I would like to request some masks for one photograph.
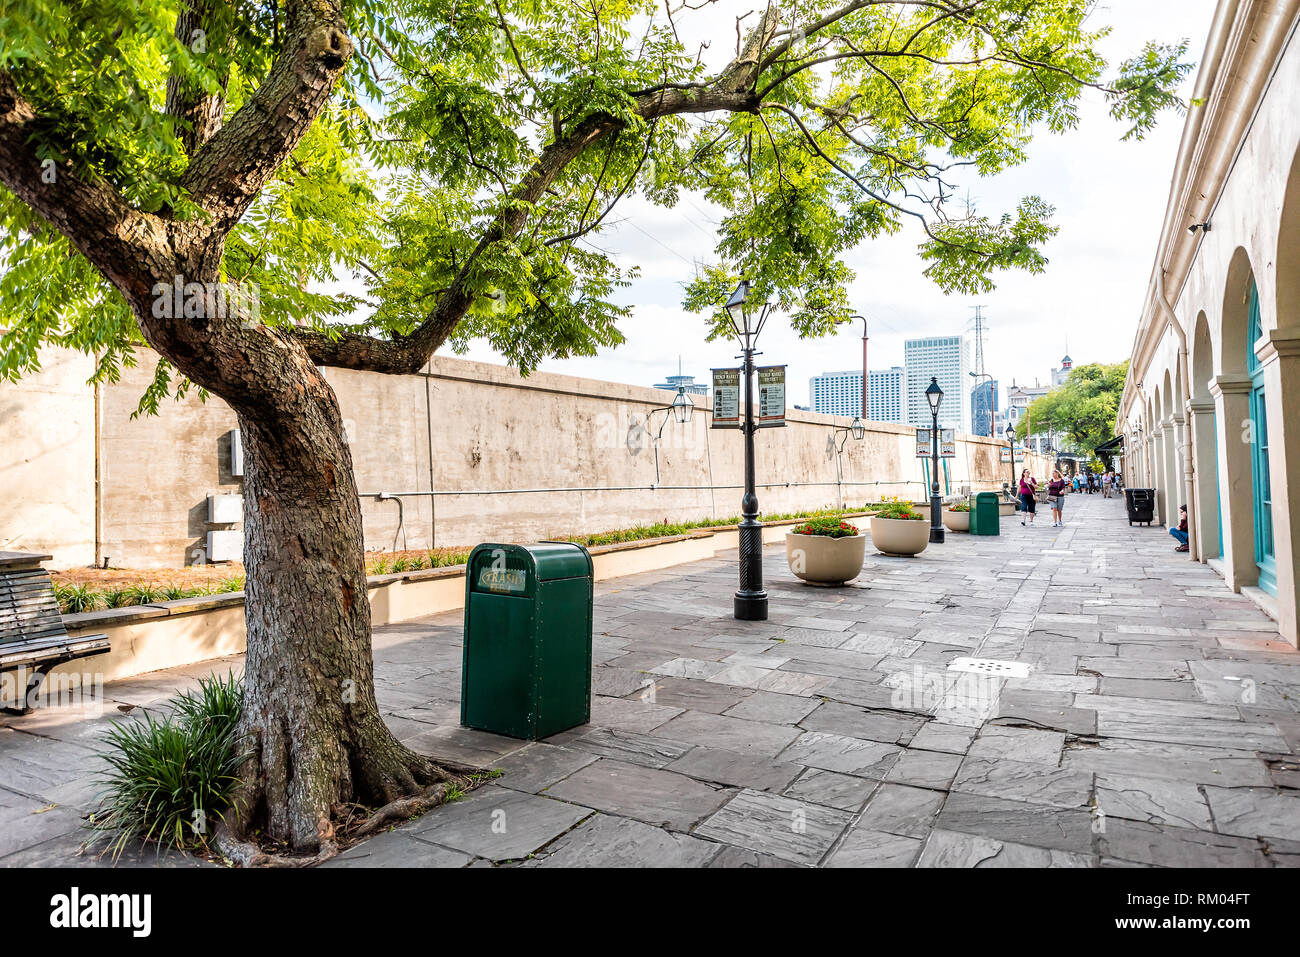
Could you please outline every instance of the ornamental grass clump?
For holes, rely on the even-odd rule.
[[[85,584],[67,585],[55,582],[52,587],[61,612],[65,615],[97,611],[104,607],[104,600],[102,594],[95,589]]]
[[[104,851],[116,859],[133,839],[156,845],[159,851],[168,847],[206,850],[216,825],[225,818],[244,755],[238,744],[237,728],[243,701],[243,680],[230,672],[226,677],[214,676],[200,679],[198,690],[174,698],[165,716],[123,720],[105,735],[111,747],[105,756],[110,768],[99,777],[103,786],[98,809],[91,813],[87,827],[110,835]]]
[[[794,534],[811,535],[835,538],[849,537],[857,535],[859,531],[857,527],[834,516],[815,518],[796,526],[791,530]]]

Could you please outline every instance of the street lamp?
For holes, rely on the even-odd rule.
[[[1014,442],[1016,431],[1014,424],[1008,421],[1005,433],[1008,443],[1009,450],[1011,482],[1008,488],[1009,494],[1014,501],[1018,492],[1016,478],[1014,456]]]
[[[866,419],[869,415],[869,381],[868,358],[868,319],[864,316],[853,314],[849,319],[862,319],[864,326],[862,341],[863,345],[862,366],[862,394],[861,419]],[[855,440],[861,438],[860,434],[854,433]]]
[[[768,618],[768,598],[763,586],[762,563],[762,525],[757,521],[758,502],[755,490],[755,472],[753,399],[754,345],[772,309],[769,303],[753,303],[749,302],[751,283],[743,278],[724,306],[742,349],[744,392],[744,422],[741,428],[745,439],[745,488],[742,500],[742,519],[738,527],[739,551],[739,587],[733,602],[734,617],[739,620],[762,621]],[[758,312],[755,322],[754,308]]]
[[[939,478],[939,454],[938,413],[944,394],[937,382],[937,377],[932,377],[931,383],[924,392],[931,410],[933,423],[932,432],[932,455],[931,526],[929,539],[930,543],[944,543],[945,537],[941,516],[941,504]]]
[[[854,418],[849,426],[836,426],[830,438],[830,444],[835,445],[835,435],[843,433],[835,450],[837,469],[837,487],[839,494],[839,508],[843,509],[842,483],[842,451],[850,435],[856,441],[860,441],[865,437],[866,427],[861,416]]]
[[[652,415],[657,412],[668,412],[653,439],[656,474],[656,485],[660,484],[659,449],[659,443],[664,429],[670,420],[682,425],[688,425],[692,419],[693,409],[693,402],[687,394],[684,386],[679,386],[677,395],[669,406],[654,408],[648,412],[646,416],[647,432]]]

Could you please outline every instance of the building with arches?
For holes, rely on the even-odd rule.
[[[1250,595],[1277,620],[1281,634],[1296,645],[1300,549],[1300,39],[1300,0],[1220,0],[1203,57],[1174,172],[1169,201],[1118,415],[1117,430],[1124,440],[1123,470],[1127,486],[1155,488],[1158,517],[1167,525],[1176,524],[1179,505],[1187,504],[1192,560],[1210,563],[1232,590]]]

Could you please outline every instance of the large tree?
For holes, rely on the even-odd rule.
[[[1018,435],[1023,441],[1027,427],[1031,422],[1035,433],[1051,431],[1062,436],[1062,450],[1091,457],[1098,446],[1114,437],[1116,415],[1128,368],[1128,360],[1112,364],[1094,363],[1075,367],[1061,386],[1034,400],[1017,426]]]
[[[962,175],[991,175],[1022,162],[1034,131],[1073,128],[1083,92],[1096,89],[1132,137],[1149,129],[1185,74],[1184,45],[1152,45],[1108,72],[1090,0],[800,0],[750,10],[721,32],[711,0],[76,0],[9,0],[0,16],[0,250],[6,270],[0,284],[0,372],[13,378],[36,367],[45,342],[93,352],[97,378],[112,378],[145,342],[163,358],[141,408],[192,385],[221,397],[237,413],[245,444],[246,692],[242,728],[251,744],[232,830],[235,838],[257,831],[298,851],[330,851],[339,804],[395,802],[447,779],[445,768],[397,743],[376,710],[359,502],[338,404],[320,366],[412,374],[439,349],[483,337],[518,367],[619,343],[617,291],[634,275],[594,242],[617,204],[635,195],[667,207],[694,191],[725,210],[716,254],[688,287],[687,303],[716,315],[723,291],[742,273],[783,305],[802,334],[824,334],[848,315],[846,254],[861,241],[913,227],[929,276],[945,290],[986,290],[999,269],[1042,270],[1052,208],[1035,196],[996,216],[953,202]],[[238,282],[259,293],[224,309],[220,293]],[[353,275],[352,294],[329,293],[324,283]]]

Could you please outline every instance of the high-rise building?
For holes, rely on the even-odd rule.
[[[971,404],[968,400],[971,365],[969,344],[963,335],[909,339],[904,342],[905,394],[905,423],[917,426],[929,426],[932,421],[929,405],[924,394],[932,378],[936,378],[945,395],[939,411],[940,426],[971,433]]]
[[[974,435],[989,436],[999,409],[998,405],[999,385],[996,379],[983,379],[971,392],[972,419],[972,431]]]
[[[841,372],[828,372],[810,379],[810,395],[813,412],[852,417],[861,414],[862,398],[862,374],[859,369]],[[904,421],[904,369],[896,366],[886,370],[869,370],[868,408],[867,421],[900,423]]]

